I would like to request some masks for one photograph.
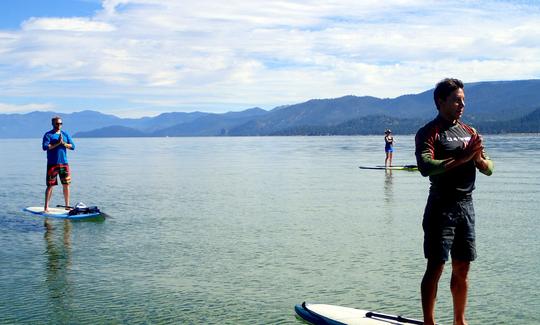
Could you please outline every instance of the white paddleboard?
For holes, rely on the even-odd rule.
[[[44,217],[58,218],[65,219],[81,219],[95,217],[101,214],[101,212],[84,213],[80,214],[73,215],[69,215],[69,211],[64,208],[51,208],[45,213],[43,206],[38,207],[28,207],[23,210],[25,211],[37,215]]]
[[[418,167],[415,165],[400,165],[398,166],[393,166],[389,167],[383,166],[359,166],[360,169],[365,169],[384,170],[397,170],[414,171],[418,171]]]
[[[407,318],[396,315],[392,315],[352,308],[325,304],[312,304],[303,302],[305,303],[295,306],[296,313],[304,320],[312,324],[317,325],[322,324],[326,325],[331,324],[336,325],[340,325],[344,324],[349,325],[382,325],[387,324],[399,325],[422,324],[424,323],[419,320]]]

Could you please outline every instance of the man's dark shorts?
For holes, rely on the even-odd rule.
[[[441,194],[430,193],[424,214],[423,222],[424,236],[424,255],[428,259],[444,261],[448,261],[450,253],[453,259],[464,261],[472,261],[476,258],[475,237],[475,217],[472,198],[471,194],[455,196],[457,195],[446,196]]]
[[[57,175],[59,176],[62,184],[70,184],[71,182],[70,170],[68,164],[59,164],[55,165],[47,165],[47,173],[46,180],[47,186],[54,186],[58,185]]]

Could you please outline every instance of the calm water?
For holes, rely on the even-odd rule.
[[[20,212],[24,206],[43,204],[45,155],[40,148],[40,139],[0,140],[0,234],[0,323],[41,324],[85,323],[92,324],[144,323],[151,324],[302,324],[294,316],[293,305],[307,300],[420,317],[419,283],[424,270],[421,221],[429,183],[416,172],[360,170],[359,165],[379,165],[384,162],[383,137],[166,138],[138,139],[76,139],[77,150],[69,153],[73,174],[72,201],[99,205],[111,218],[82,222],[51,221],[46,229],[43,219]],[[468,316],[471,324],[540,324],[540,250],[539,246],[540,142],[539,136],[486,136],[488,151],[497,165],[493,177],[479,175],[475,195],[479,258],[472,266]],[[441,280],[437,310],[439,322],[450,325],[452,313],[448,269]],[[397,138],[394,164],[414,163],[412,135]],[[62,204],[61,189],[54,189],[53,204]]]

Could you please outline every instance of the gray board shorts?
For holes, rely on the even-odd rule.
[[[476,260],[475,232],[475,216],[472,197],[471,193],[446,195],[442,193],[430,193],[425,209],[422,225],[424,232],[424,257],[430,260],[435,260],[448,261],[450,256],[455,260],[468,261]]]

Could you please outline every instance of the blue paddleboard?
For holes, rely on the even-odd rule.
[[[28,207],[22,210],[36,215],[48,218],[71,219],[81,219],[90,218],[98,216],[102,214],[97,208],[90,210],[86,212],[82,211],[74,214],[73,211],[70,215],[71,210],[67,210],[64,208],[51,208],[46,212],[44,212],[43,205],[39,207]]]

